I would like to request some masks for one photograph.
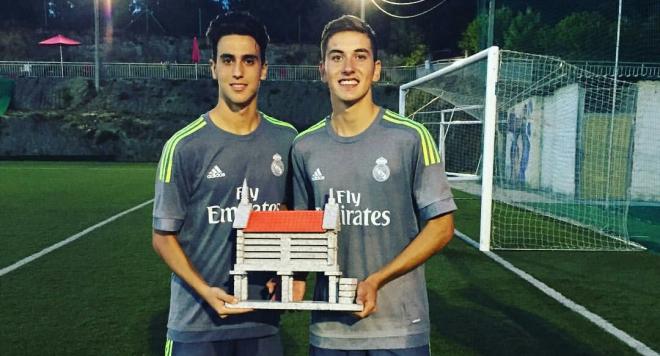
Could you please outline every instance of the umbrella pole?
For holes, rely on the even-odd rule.
[[[62,47],[62,45],[59,45],[60,54],[61,66],[61,77],[64,77],[63,64]]]

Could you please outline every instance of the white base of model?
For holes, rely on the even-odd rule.
[[[363,305],[359,304],[330,303],[323,301],[311,301],[289,302],[255,300],[247,300],[234,304],[225,304],[229,308],[245,308],[262,309],[285,310],[304,310],[327,311],[363,311]]]

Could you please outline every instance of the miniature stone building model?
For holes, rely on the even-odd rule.
[[[230,307],[265,309],[361,311],[363,306],[354,303],[357,286],[357,278],[341,278],[342,273],[337,262],[338,233],[340,229],[339,208],[330,191],[330,197],[324,211],[252,211],[252,206],[248,200],[248,187],[244,181],[240,204],[237,209],[233,227],[237,229],[236,262],[231,273],[234,277],[234,295],[240,302],[235,304],[227,304]],[[294,272],[321,272],[328,276],[329,283],[328,290],[329,299],[325,301],[302,301],[294,302],[292,298],[293,276]],[[276,272],[281,278],[281,302],[248,300],[248,274],[252,271],[267,271]]]

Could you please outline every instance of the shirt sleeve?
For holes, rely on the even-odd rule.
[[[422,127],[423,134],[420,140],[424,141],[424,137],[428,138],[426,149],[423,148],[424,142],[413,146],[415,148],[413,156],[416,160],[414,167],[414,179],[413,186],[414,196],[418,209],[418,214],[422,220],[427,220],[453,211],[457,209],[448,182],[444,168],[444,164],[430,135],[426,129]]]
[[[313,199],[314,197],[310,181],[305,169],[304,158],[302,154],[300,154],[295,143],[295,141],[291,151],[291,158],[293,173],[293,192],[294,210],[314,210],[314,203]]]
[[[172,157],[168,159],[168,154],[164,148],[159,164],[155,186],[155,194],[153,214],[153,228],[157,230],[172,232],[178,232],[182,225],[186,215],[188,202],[190,194],[189,184],[184,173],[184,160],[182,159],[180,150],[176,150],[172,153]]]

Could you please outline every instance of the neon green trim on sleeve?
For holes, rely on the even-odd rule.
[[[169,339],[166,340],[165,351],[165,356],[171,356],[172,354],[173,344],[173,340]]]
[[[296,140],[302,137],[303,136],[315,131],[325,126],[326,122],[326,119],[323,119],[297,135],[294,140]]]
[[[296,132],[296,134],[298,133],[297,129],[291,124],[287,122],[279,120],[267,115],[262,112],[260,112],[265,119],[271,123],[277,125],[290,128]]]
[[[429,132],[422,124],[401,116],[391,111],[387,110],[383,116],[383,119],[396,124],[407,126],[416,130],[420,137],[424,162],[425,166],[435,164],[440,162],[440,157],[434,142]]]
[[[173,135],[167,142],[164,148],[159,166],[159,179],[165,183],[169,183],[171,179],[174,152],[177,144],[184,138],[204,127],[207,124],[202,116]]]

